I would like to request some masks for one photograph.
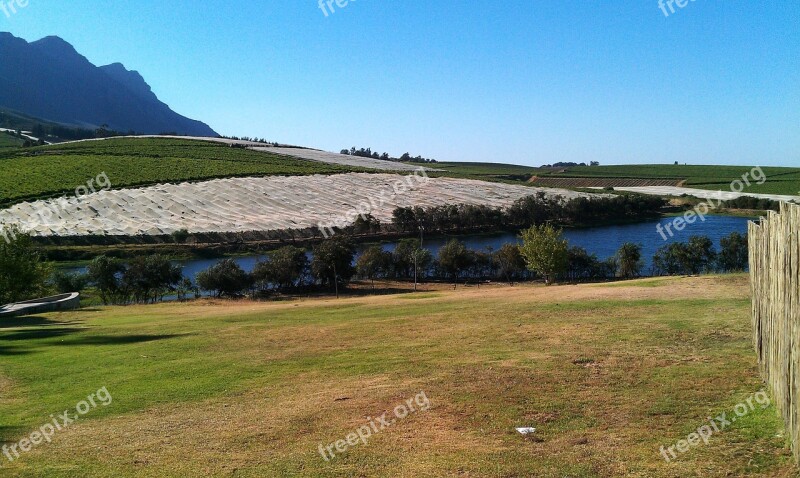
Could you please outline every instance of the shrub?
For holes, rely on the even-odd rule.
[[[202,290],[213,292],[216,297],[234,297],[242,295],[251,285],[252,281],[250,275],[245,272],[236,262],[231,259],[224,259],[208,269],[202,271],[197,274],[196,279],[198,285]]]

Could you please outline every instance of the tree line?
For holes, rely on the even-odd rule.
[[[340,154],[345,155],[368,158],[385,160],[386,161],[419,163],[437,163],[437,160],[420,156],[412,157],[408,152],[404,153],[401,157],[397,158],[392,157],[386,152],[380,154],[376,151],[373,152],[371,148],[362,148],[358,149],[354,146],[349,149],[341,149]]]

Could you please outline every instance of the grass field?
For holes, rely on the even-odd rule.
[[[0,132],[0,155],[4,150],[8,150],[10,148],[18,148],[25,144],[23,140],[16,138],[4,132]]]
[[[168,182],[178,182],[242,176],[323,174],[347,172],[354,169],[265,153],[235,148],[211,142],[151,138],[147,139],[114,139],[38,147],[26,150],[14,149],[0,149],[0,207],[18,202],[73,192],[76,188],[102,172],[106,173],[115,189]]]
[[[0,441],[16,442],[104,386],[114,402],[97,408],[14,463],[1,460],[0,476],[39,477],[349,476],[494,477],[659,477],[796,476],[774,408],[757,409],[668,465],[658,452],[661,445],[669,446],[761,389],[750,339],[748,286],[746,276],[642,280],[610,285],[486,287],[407,294],[265,303],[208,301],[123,308],[101,308],[0,322]],[[333,443],[424,390],[432,408],[412,414],[326,463],[317,446]],[[522,438],[513,427],[536,426],[534,438]]]
[[[536,173],[540,176],[556,178],[623,178],[656,179],[667,178],[681,180],[686,180],[683,186],[702,189],[730,191],[732,182],[752,170],[752,167],[724,166],[650,165],[620,165],[613,166],[577,167],[567,168],[564,172],[554,170]],[[763,167],[767,181],[761,185],[753,183],[746,191],[753,193],[796,195],[800,194],[800,168]]]

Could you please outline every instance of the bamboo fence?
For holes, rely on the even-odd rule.
[[[774,402],[785,423],[791,442],[795,460],[800,461],[800,361],[800,237],[800,206],[782,203],[780,213],[772,212],[758,223],[750,222],[749,227],[749,252],[752,300],[752,319],[754,334],[754,345],[758,355],[760,372],[773,396]]]

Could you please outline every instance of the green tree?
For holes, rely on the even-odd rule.
[[[123,287],[129,292],[134,302],[139,303],[154,303],[163,299],[165,295],[176,291],[179,284],[183,278],[181,266],[171,263],[168,258],[162,255],[157,254],[143,257],[137,257],[130,261],[122,276]]]
[[[122,284],[121,277],[126,268],[123,263],[116,259],[104,255],[95,258],[88,266],[87,273],[90,283],[94,284],[97,289],[104,304],[114,304],[127,301],[127,293],[124,289]]]
[[[348,283],[356,271],[352,265],[355,253],[355,246],[353,242],[349,237],[342,235],[337,235],[317,245],[313,249],[313,258],[311,264],[311,270],[313,275],[319,282],[323,286],[335,286],[338,296],[338,283]]]
[[[359,257],[356,262],[356,269],[359,276],[371,280],[373,289],[375,288],[375,279],[387,276],[390,270],[392,261],[392,254],[383,250],[382,246],[374,246],[365,250]]]
[[[737,232],[733,232],[728,236],[722,238],[720,242],[721,250],[718,259],[718,263],[721,270],[727,272],[741,272],[747,269],[749,261],[748,237]]]
[[[470,255],[464,243],[456,239],[451,239],[439,250],[438,257],[439,266],[445,275],[451,277],[454,283],[456,283],[461,273],[470,266]]]
[[[639,277],[643,266],[642,255],[642,245],[627,242],[622,245],[616,254],[616,260],[618,267],[618,273],[621,278],[632,278]]]
[[[541,275],[548,285],[554,282],[558,276],[568,269],[568,242],[564,239],[562,231],[549,224],[532,227],[522,232],[521,237],[523,243],[520,249],[521,254],[525,260],[528,269]]]
[[[269,254],[267,260],[257,263],[253,272],[253,278],[255,282],[260,284],[264,287],[270,284],[279,289],[288,289],[296,287],[300,285],[307,273],[309,265],[309,261],[305,249],[292,246],[285,246]]]
[[[413,277],[415,256],[420,249],[420,243],[419,239],[401,239],[392,253],[392,264],[396,278],[408,278]]]
[[[60,294],[76,292],[80,292],[84,290],[88,284],[89,280],[88,275],[79,273],[66,272],[61,270],[55,270],[50,277],[50,284],[55,291]]]
[[[235,297],[244,293],[251,286],[251,277],[236,262],[231,259],[224,259],[208,269],[197,274],[196,279],[198,286],[204,290],[214,292],[216,297]]]
[[[35,250],[31,236],[13,226],[4,230],[5,236],[0,239],[0,304],[22,301],[35,298],[46,293],[46,282],[51,273],[48,265],[42,262],[40,255]]]
[[[506,281],[513,285],[514,281],[522,276],[526,269],[525,261],[520,252],[519,245],[507,243],[502,246],[494,255],[499,275],[507,280]]]
[[[713,241],[708,236],[690,236],[687,247],[688,253],[688,267],[692,274],[696,274],[713,272],[717,258],[717,254],[715,250]]]

